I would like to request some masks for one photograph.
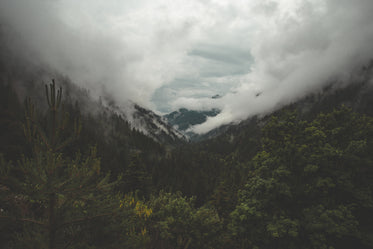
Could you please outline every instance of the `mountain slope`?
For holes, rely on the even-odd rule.
[[[193,141],[199,141],[214,138],[221,135],[223,136],[232,137],[228,133],[242,129],[247,126],[252,126],[254,121],[259,124],[266,121],[267,117],[285,110],[297,110],[305,119],[311,119],[321,112],[331,112],[333,109],[338,108],[342,105],[350,108],[354,111],[368,115],[373,116],[373,61],[370,64],[355,72],[355,74],[350,76],[350,79],[343,83],[339,82],[333,82],[318,92],[312,93],[303,98],[297,100],[290,104],[279,109],[268,115],[260,115],[246,119],[238,124],[233,123],[216,128],[204,134],[194,136]]]
[[[185,131],[189,128],[194,125],[200,124],[206,121],[207,117],[213,117],[219,114],[221,112],[217,109],[213,109],[209,111],[200,111],[190,110],[183,108],[182,108],[177,111],[175,111],[164,116],[167,120],[169,124],[176,127],[178,130]]]
[[[178,144],[182,142],[188,140],[181,132],[174,128],[169,124],[168,124],[166,120],[152,111],[144,108],[136,104],[134,106],[135,111],[133,112],[132,117],[129,118],[134,127],[135,127],[156,141],[162,144]]]

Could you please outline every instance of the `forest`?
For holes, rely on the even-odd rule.
[[[206,249],[218,248],[287,249],[314,249],[373,248],[373,120],[370,102],[360,103],[363,108],[358,109],[336,103],[345,95],[354,94],[350,89],[337,93],[307,112],[302,112],[299,104],[290,105],[264,117],[255,117],[240,125],[232,126],[214,137],[197,142],[179,141],[161,144],[132,127],[120,114],[103,107],[94,112],[85,111],[82,103],[72,97],[68,85],[60,87],[58,81],[45,85],[34,85],[37,93],[20,100],[17,88],[10,84],[0,84],[0,248],[60,248],[89,249],[103,248]]]

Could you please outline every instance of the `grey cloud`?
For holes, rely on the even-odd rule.
[[[301,97],[310,92],[319,90],[327,83],[333,81],[345,81],[347,76],[373,58],[373,2],[369,0],[258,0],[243,1],[155,0],[120,1],[108,0],[32,0],[0,0],[0,21],[9,37],[7,45],[20,57],[35,65],[55,70],[70,77],[73,81],[99,95],[103,88],[120,102],[129,99],[140,104],[160,110],[170,110],[183,105],[198,108],[220,107],[222,111],[219,115],[194,128],[196,132],[202,133],[223,124],[239,121],[256,114],[267,113]],[[217,100],[210,99],[215,93],[225,96]]]
[[[185,103],[193,103],[193,108],[195,110],[200,110],[205,109],[205,105],[201,104],[200,101],[204,99],[209,99],[213,96],[220,93],[225,93],[229,89],[222,89],[221,85],[214,84],[206,82],[202,83],[199,78],[179,78],[181,79],[176,79],[172,82],[157,89],[154,93],[152,97],[152,101],[157,104],[158,110],[164,113],[170,112],[178,109],[182,107],[188,108],[192,107],[191,105],[187,106],[186,107]]]
[[[218,61],[229,64],[245,64],[248,62],[252,62],[253,59],[250,51],[242,50],[238,48],[227,46],[219,46],[210,44],[212,45],[200,45],[193,49],[187,54],[190,56],[197,56],[208,59]]]
[[[194,127],[194,132],[203,133],[220,125],[241,120],[254,115],[268,113],[284,105],[292,102],[313,91],[318,91],[331,82],[346,82],[353,73],[373,59],[373,21],[372,14],[373,2],[368,0],[346,1],[327,0],[325,1],[302,1],[295,7],[293,12],[289,13],[287,9],[281,9],[281,5],[276,9],[274,17],[269,16],[269,24],[262,26],[254,39],[255,43],[252,50],[255,61],[252,71],[246,75],[240,87],[236,88],[236,94],[228,94],[223,98],[224,106],[223,110],[218,116],[208,119],[206,123]],[[255,97],[256,91],[262,92],[261,96]]]
[[[250,70],[251,66],[253,63],[253,58],[251,54],[247,49],[243,49],[226,45],[226,46],[210,44],[196,45],[188,54],[189,57],[194,57],[194,60],[197,65],[199,69],[199,74],[201,78],[201,82],[204,78],[217,77],[225,77],[231,75],[238,75],[247,74]]]
[[[92,90],[99,91],[100,85],[109,82],[117,84],[122,77],[120,69],[126,66],[128,55],[117,53],[122,46],[117,38],[111,36],[111,34],[98,34],[87,29],[75,29],[70,27],[61,19],[59,9],[60,1],[49,1],[37,0],[33,1],[17,0],[19,1],[1,0],[1,15],[0,19],[3,24],[9,27],[13,32],[11,44],[14,48],[14,52],[20,49],[23,51],[22,57],[28,54],[33,58],[25,58],[25,60],[33,61],[41,67],[46,67],[57,71],[62,74],[71,77],[75,82]]]

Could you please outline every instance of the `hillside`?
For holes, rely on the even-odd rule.
[[[0,97],[0,154],[0,195],[1,201],[0,244],[1,248],[41,248],[51,242],[54,248],[74,246],[85,248],[114,248],[130,246],[134,248],[269,248],[373,248],[373,174],[372,163],[373,135],[371,67],[361,70],[359,77],[344,87],[332,84],[318,93],[314,93],[270,114],[252,117],[242,122],[221,127],[189,143],[181,133],[187,130],[175,131],[175,124],[167,124],[165,118],[132,102],[121,106],[106,95],[95,101],[88,91],[78,87],[66,77],[58,76],[53,84],[42,85],[36,72],[9,73],[8,68],[3,70]],[[170,115],[170,119],[189,127],[217,114],[217,110],[198,112],[182,109]]]
[[[183,0],[120,1],[116,0],[94,1],[0,0],[0,249],[373,249],[373,0],[279,0],[217,1]]]

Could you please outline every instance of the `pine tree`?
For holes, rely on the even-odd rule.
[[[96,149],[91,147],[90,154],[85,157],[78,153],[72,159],[63,153],[64,148],[77,138],[81,129],[81,123],[76,119],[71,126],[68,113],[64,112],[62,102],[62,88],[56,89],[54,80],[49,87],[45,85],[48,108],[44,123],[40,121],[34,105],[29,98],[26,102],[26,120],[24,126],[24,133],[33,150],[33,154],[30,158],[23,156],[15,166],[1,158],[0,165],[0,187],[1,207],[0,220],[6,226],[14,226],[13,243],[8,245],[17,248],[68,248],[81,240],[81,235],[84,225],[103,217],[112,216],[118,203],[107,197],[110,193],[115,182],[109,184],[109,175],[101,176],[100,171],[100,160],[96,155]]]
[[[371,239],[373,202],[372,193],[372,161],[371,150],[372,146],[373,122],[372,118],[355,113],[344,107],[327,114],[319,114],[313,121],[300,120],[296,113],[286,113],[281,117],[273,117],[263,129],[262,150],[252,160],[253,167],[246,184],[238,194],[238,204],[231,214],[231,228],[236,240],[241,248],[373,248]]]
[[[148,196],[150,192],[151,182],[151,177],[147,171],[145,166],[140,156],[139,152],[132,152],[131,158],[128,167],[125,172],[123,177],[124,179],[124,184],[122,191],[127,192],[136,192],[137,196],[143,197]]]

